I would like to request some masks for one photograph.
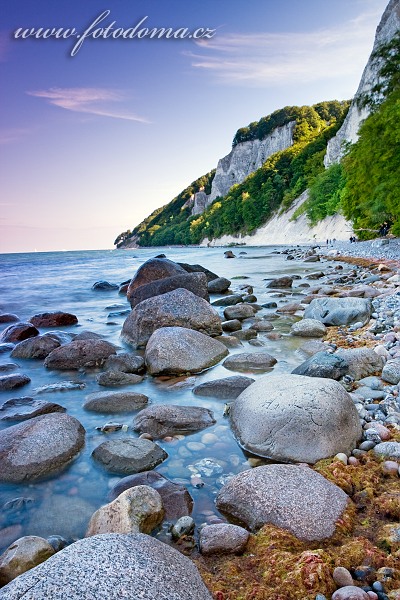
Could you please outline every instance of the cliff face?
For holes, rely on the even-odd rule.
[[[357,91],[345,120],[342,126],[334,138],[328,142],[327,150],[324,162],[326,167],[338,162],[343,157],[343,143],[348,142],[355,143],[358,138],[358,130],[362,121],[368,116],[368,110],[364,109],[360,110],[357,105],[357,100],[360,95],[370,90],[373,85],[377,83],[379,66],[376,62],[372,60],[372,54],[365,68]],[[400,0],[390,0],[386,9],[378,26],[374,43],[373,52],[380,46],[385,43],[389,42],[400,28]]]
[[[207,206],[219,196],[224,197],[233,185],[243,182],[246,177],[262,166],[269,156],[279,151],[282,151],[289,147],[293,144],[293,134],[296,122],[292,121],[286,125],[276,128],[265,138],[261,140],[257,139],[240,143],[236,145],[228,155],[219,160],[214,178],[210,195],[208,197]]]

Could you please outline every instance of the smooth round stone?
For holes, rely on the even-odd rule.
[[[382,583],[378,581],[377,581],[372,584],[372,587],[375,592],[385,592],[384,587]]]
[[[34,536],[26,536],[17,540],[7,548],[0,558],[0,585],[5,585],[23,573],[42,563],[55,553],[54,548],[50,545],[48,541],[42,538]]]
[[[218,438],[215,434],[211,433],[205,433],[201,438],[201,440],[202,444],[209,445],[214,444],[214,443],[218,442]]]
[[[399,465],[397,462],[393,461],[384,461],[381,466],[383,473],[387,475],[398,475]]]
[[[352,586],[353,586],[353,579],[350,573],[347,568],[341,567],[336,567],[333,572],[333,578],[335,582],[339,587]]]
[[[187,444],[187,448],[191,451],[195,451],[196,452],[205,449],[205,445],[203,443],[195,442],[190,442]]]
[[[348,464],[352,466],[357,466],[359,463],[358,459],[354,456],[350,456],[348,459]]]
[[[185,535],[190,535],[193,533],[195,526],[195,522],[192,517],[188,516],[184,516],[179,518],[177,522],[173,526],[171,531],[173,538],[178,539]]]
[[[368,440],[366,441],[362,442],[359,447],[360,450],[368,451],[373,449],[375,447],[376,443],[370,440]]]
[[[31,379],[27,376],[22,374],[16,373],[17,374],[6,375],[0,376],[0,391],[8,391],[22,387],[30,383]]]
[[[365,591],[360,588],[353,586],[344,586],[334,592],[332,596],[332,600],[369,600],[369,596]]]
[[[232,524],[220,523],[221,524],[208,525],[203,528],[200,533],[200,550],[203,555],[218,554],[239,554],[243,552],[247,544],[250,534],[246,529]]]
[[[165,460],[168,456],[166,452],[157,445],[150,441],[145,439],[127,438],[123,439],[111,440],[101,443],[92,453],[92,457],[103,465],[108,471],[127,475],[149,470],[153,468]]]
[[[344,464],[345,465],[349,464],[348,463],[348,458],[346,454],[342,453],[337,453],[334,458],[337,460],[338,460]]]

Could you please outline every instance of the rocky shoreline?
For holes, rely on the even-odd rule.
[[[10,362],[1,362],[0,389],[15,394],[30,381],[11,361],[19,358],[41,360],[48,371],[79,370],[95,372],[100,391],[85,398],[84,410],[117,416],[121,412],[134,412],[133,433],[113,439],[112,433],[123,427],[111,422],[105,425],[111,436],[93,451],[92,458],[110,473],[126,476],[110,492],[110,501],[95,512],[88,523],[85,537],[69,546],[56,532],[50,537],[25,536],[14,540],[0,557],[1,600],[59,598],[132,598],[244,600],[317,600],[400,599],[400,400],[400,314],[399,239],[388,242],[337,243],[325,249],[288,248],[280,252],[283,261],[303,261],[313,269],[302,277],[285,275],[267,282],[271,301],[259,305],[251,279],[235,283],[198,265],[178,264],[161,256],[143,263],[132,279],[120,285],[120,292],[126,294],[132,310],[128,310],[121,334],[131,351],[125,352],[90,331],[71,335],[47,329],[77,324],[75,315],[60,312],[39,314],[22,324],[16,315],[0,314],[5,327],[0,340],[1,357],[10,356]],[[0,431],[0,480],[11,484],[54,476],[76,459],[85,441],[85,428],[59,404],[21,396],[0,406],[0,418],[11,425]],[[226,400],[226,413],[239,446],[251,457],[252,468],[226,478],[215,499],[221,518],[214,516],[202,527],[190,517],[193,501],[187,488],[152,470],[169,458],[156,440],[178,443],[193,431],[207,430],[215,421],[213,412],[201,406],[201,396]],[[195,377],[220,362],[229,370],[225,378],[193,386],[195,405],[153,404],[135,388],[145,378]],[[265,339],[279,341],[281,335],[273,324],[289,316],[293,320],[289,335],[304,340],[301,349],[305,361],[289,373],[273,374],[278,358],[265,351]],[[172,524],[170,546],[148,535],[167,519]],[[194,472],[191,481],[194,488],[204,486],[200,471]],[[96,282],[96,291],[113,290],[107,282]],[[225,253],[226,259],[239,258],[237,249]]]

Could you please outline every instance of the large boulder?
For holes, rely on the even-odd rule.
[[[0,432],[0,481],[18,483],[36,479],[46,476],[55,472],[66,466],[79,452],[84,445],[85,437],[85,430],[78,420],[66,414],[58,413],[52,413],[32,418],[25,422],[10,427]]]
[[[215,365],[228,354],[227,348],[220,342],[195,330],[179,327],[164,327],[155,331],[150,338],[146,347],[145,360],[149,373],[153,375],[166,375],[190,373],[198,373]]]
[[[341,357],[326,351],[322,351],[316,353],[302,363],[292,371],[292,374],[313,377],[326,378],[338,380],[348,372],[349,368],[348,363]]]
[[[153,468],[165,460],[169,456],[161,447],[147,439],[125,438],[118,438],[120,439],[108,440],[100,444],[92,453],[92,457],[97,461],[102,464],[105,469],[110,472],[125,475],[146,471]]]
[[[205,274],[208,282],[212,281],[219,278],[218,275],[206,268],[201,265],[197,264],[190,264],[178,262],[180,263],[176,263],[183,268],[186,272],[191,273],[195,273],[200,272]]]
[[[42,563],[55,553],[54,548],[50,545],[48,541],[40,537],[32,536],[25,536],[18,539],[8,547],[4,553],[0,557],[0,587],[5,585],[23,573]]]
[[[317,298],[312,300],[305,310],[304,318],[315,319],[326,325],[331,326],[350,325],[356,323],[361,323],[365,325],[369,322],[373,309],[372,303],[370,299],[358,298]]]
[[[226,378],[208,381],[197,386],[193,389],[193,394],[206,397],[212,397],[222,399],[235,399],[250,385],[256,381],[252,378],[243,376],[234,376]]]
[[[212,308],[208,302],[202,298],[185,289],[178,289],[140,302],[131,312],[125,321],[122,330],[122,336],[125,341],[135,347],[144,347],[155,330],[164,327],[183,327],[196,330],[208,335],[217,336],[222,334],[221,320],[216,310]]]
[[[94,600],[119,600],[123,599],[160,600],[213,600],[201,579],[196,567],[192,561],[173,548],[145,534],[103,534],[80,540],[58,552],[44,563],[19,577],[0,590],[0,600],[46,600],[50,598],[54,600]]]
[[[171,405],[151,405],[138,413],[135,418],[133,424],[134,430],[143,433],[148,433],[154,438],[162,438],[166,436],[185,433],[191,433],[195,431],[201,430],[212,425],[216,422],[211,411],[202,407]]]
[[[62,370],[79,369],[85,367],[93,367],[102,365],[109,356],[116,353],[116,346],[107,341],[96,339],[83,340],[73,341],[54,350],[47,356],[44,362],[45,367],[51,369]]]
[[[91,517],[85,537],[88,537],[99,534],[112,533],[127,534],[134,533],[149,533],[158,525],[162,522],[164,515],[164,511],[160,494],[155,490],[148,486],[144,485],[140,485],[133,488],[129,488],[110,503],[99,508]]]
[[[9,421],[22,421],[30,419],[37,416],[57,412],[64,412],[67,410],[62,406],[53,402],[48,402],[29,397],[21,397],[8,400],[0,407],[0,420]]]
[[[92,412],[103,413],[120,413],[131,412],[142,408],[147,405],[149,399],[146,395],[134,392],[125,391],[119,392],[109,392],[96,392],[88,395],[85,400],[83,407],[85,409]]]
[[[140,266],[130,282],[127,294],[128,300],[135,290],[141,286],[151,283],[157,280],[167,278],[173,276],[188,273],[185,269],[176,263],[165,258],[153,258],[148,260]]]
[[[39,331],[35,326],[30,323],[19,322],[17,324],[8,326],[0,335],[0,342],[5,343],[17,343],[26,339],[39,335]]]
[[[78,323],[78,320],[76,316],[70,313],[66,313],[61,311],[50,312],[42,313],[35,315],[29,319],[29,322],[33,324],[36,327],[40,327],[45,328],[50,327],[56,327],[74,325]]]
[[[236,371],[257,372],[268,370],[272,368],[277,362],[277,360],[267,352],[252,352],[247,353],[242,353],[233,355],[229,357],[224,361],[223,366],[228,369]]]
[[[143,357],[136,355],[132,353],[123,353],[116,355],[110,355],[106,360],[104,364],[104,369],[114,371],[118,371],[130,374],[140,374],[145,372],[145,366]]]
[[[344,360],[348,366],[348,370],[347,373],[356,380],[358,380],[376,373],[380,374],[385,360],[371,348],[361,347],[363,348],[353,348],[345,349],[341,348],[334,354]]]
[[[200,297],[208,301],[209,299],[207,284],[207,279],[205,273],[184,273],[158,280],[141,286],[130,292],[128,287],[128,299],[132,308],[144,300],[182,288],[187,290]]]
[[[160,494],[165,514],[164,516],[167,521],[175,521],[181,517],[190,515],[193,507],[193,500],[185,486],[181,484],[172,482],[156,471],[147,471],[128,476],[120,480],[111,490],[109,494],[109,499],[113,500],[126,490],[138,486],[148,486],[154,489]]]
[[[307,466],[273,464],[259,467],[242,472],[231,479],[218,493],[216,503],[218,510],[243,523],[252,531],[256,531],[266,524],[271,524],[289,531],[299,539],[308,541],[323,540],[332,536],[335,531],[336,523],[346,509],[349,499],[341,489]]]
[[[281,462],[302,462],[313,463],[341,452],[348,454],[354,449],[362,434],[358,413],[350,396],[338,382],[327,379],[286,374],[269,375],[259,379],[245,390],[231,405],[231,422],[233,431],[241,447],[257,455]]]
[[[44,359],[55,349],[61,345],[58,340],[48,335],[40,335],[35,337],[29,338],[18,343],[12,351],[11,356],[15,358],[32,359]]]
[[[212,280],[208,282],[208,292],[211,293],[215,294],[222,293],[226,292],[229,288],[231,284],[231,281],[223,277],[216,277],[218,278]]]

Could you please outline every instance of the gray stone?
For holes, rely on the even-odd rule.
[[[257,338],[257,333],[258,332],[253,329],[249,328],[248,329],[244,329],[239,331],[232,332],[232,336],[242,341],[248,341]]]
[[[259,332],[268,332],[273,331],[274,327],[270,321],[266,320],[260,320],[250,326],[250,329]]]
[[[125,477],[118,482],[111,490],[109,494],[109,499],[113,500],[126,490],[141,485],[148,486],[156,490],[160,494],[165,513],[164,518],[169,521],[174,521],[183,516],[191,515],[193,505],[193,500],[185,486],[171,481],[156,471],[146,471],[140,473]]]
[[[20,322],[14,325],[11,325],[2,332],[0,336],[0,342],[5,343],[17,343],[26,339],[39,335],[39,330],[30,323]]]
[[[360,321],[364,326],[369,322],[373,309],[372,303],[370,299],[358,298],[316,298],[306,307],[304,317],[318,320],[327,326],[349,325]]]
[[[235,399],[250,385],[256,381],[252,378],[241,376],[233,376],[230,377],[206,382],[197,386],[193,389],[193,393],[200,396],[211,397],[223,399]]]
[[[332,596],[332,600],[371,600],[371,597],[362,589],[358,587],[354,586],[344,586],[335,591]]]
[[[12,426],[5,430],[0,431],[0,480],[6,482],[19,482],[32,480],[52,474],[64,467],[76,456],[84,444],[85,436],[85,430],[78,420],[68,414],[52,413],[32,418],[25,422]]]
[[[122,336],[125,341],[135,347],[144,347],[154,331],[164,327],[181,327],[196,330],[208,335],[215,336],[222,334],[221,320],[216,310],[212,308],[208,302],[185,289],[178,289],[143,301],[134,308],[123,324]]]
[[[373,449],[374,454],[379,457],[384,458],[389,458],[393,459],[398,460],[400,459],[400,442],[394,442],[388,441],[390,442],[385,442],[377,444]]]
[[[146,347],[145,360],[149,373],[153,375],[193,373],[198,373],[216,364],[229,353],[226,347],[218,341],[197,331],[180,327],[164,327],[155,331],[150,338]]]
[[[222,523],[204,526],[201,530],[200,535],[200,551],[203,555],[218,554],[241,554],[245,549],[250,535],[247,530],[239,526],[231,524]]]
[[[226,320],[231,320],[236,319],[241,320],[252,317],[254,316],[255,312],[254,308],[248,304],[237,304],[234,306],[228,306],[224,311],[224,316]]]
[[[17,344],[10,355],[15,358],[34,359],[44,359],[55,349],[61,345],[59,341],[47,335],[42,336],[38,336],[31,338],[29,338]]]
[[[306,356],[311,356],[317,353],[318,352],[322,352],[327,350],[327,345],[323,342],[319,340],[314,339],[312,340],[307,341],[299,348],[299,352],[303,353]]]
[[[0,409],[0,420],[7,421],[23,421],[38,416],[50,413],[59,412],[63,412],[67,411],[64,407],[56,403],[39,400],[29,397],[22,397],[20,398],[10,399],[3,404]]]
[[[188,516],[184,516],[179,518],[172,528],[171,532],[174,539],[179,539],[186,535],[192,535],[194,531],[195,526],[195,522],[192,517]]]
[[[22,387],[30,383],[31,379],[27,376],[19,373],[14,373],[16,374],[12,374],[0,376],[0,391],[8,391]]]
[[[134,420],[133,425],[134,430],[143,433],[148,433],[154,438],[162,438],[169,435],[185,433],[201,430],[212,425],[216,422],[211,411],[205,408],[199,407],[171,405],[152,405],[144,409],[137,414]]]
[[[117,533],[121,534],[142,533],[149,533],[158,525],[162,522],[164,515],[164,511],[160,494],[155,490],[145,484],[128,489],[120,494],[117,498],[110,503],[99,508],[91,517],[85,537],[93,536],[98,534]]]
[[[290,331],[292,335],[302,337],[323,337],[326,333],[326,328],[323,323],[317,320],[307,318],[293,324]]]
[[[58,327],[74,325],[78,323],[77,317],[73,314],[60,311],[55,311],[53,312],[48,312],[42,313],[35,315],[29,319],[29,322],[37,328]]]
[[[144,357],[136,355],[132,353],[123,353],[116,355],[112,355],[107,358],[104,364],[104,369],[109,370],[118,371],[128,373],[139,374],[145,372],[145,368]]]
[[[228,307],[230,306],[234,306],[243,302],[243,295],[241,294],[231,294],[219,299],[212,302],[213,307],[214,306],[224,306]]]
[[[181,266],[174,262],[167,259],[153,258],[148,260],[140,266],[132,280],[130,282],[127,294],[128,300],[135,290],[141,286],[148,284],[157,280],[162,279],[181,274],[187,273],[187,271]]]
[[[97,291],[112,291],[118,289],[119,287],[117,284],[111,283],[107,281],[102,280],[94,283],[92,287],[92,290]]]
[[[214,280],[208,282],[208,292],[216,294],[217,293],[222,293],[226,292],[229,288],[231,284],[231,281],[223,277],[219,277],[215,279],[212,279]]]
[[[288,288],[292,287],[293,282],[293,278],[289,276],[284,276],[279,278],[273,279],[268,283],[266,285],[267,288]]]
[[[57,600],[119,600],[126,598],[147,600],[213,600],[192,561],[173,548],[145,534],[103,534],[81,540],[65,548],[41,565],[17,578],[0,591],[0,600],[44,600],[48,599]]]
[[[254,532],[266,524],[271,524],[289,531],[299,539],[308,541],[325,539],[334,535],[336,522],[341,516],[347,505],[349,498],[342,490],[308,467],[291,465],[266,465],[242,472],[231,479],[218,493],[216,503],[218,510],[245,524]]]
[[[120,438],[113,440],[108,440],[99,445],[92,453],[92,457],[103,465],[107,471],[120,474],[126,475],[148,470],[153,468],[165,460],[168,456],[166,452],[156,444],[146,439],[126,438]]]
[[[357,380],[359,380],[367,376],[375,374],[377,372],[381,373],[384,362],[383,358],[379,355],[371,348],[367,348],[356,348],[344,349],[340,348],[336,353],[336,356],[343,358],[348,365],[348,370],[347,374]]]
[[[266,352],[255,352],[251,353],[246,353],[236,354],[227,358],[222,365],[229,370],[241,371],[258,372],[267,370],[273,367],[278,362],[275,358]]]
[[[328,379],[304,377],[285,373],[278,375],[268,375],[259,379],[245,390],[232,404],[230,412],[232,429],[241,447],[257,455],[281,462],[303,462],[314,463],[321,459],[333,456],[341,451],[348,455],[355,447],[362,434],[358,413],[350,396],[338,382]]]
[[[348,372],[349,367],[346,361],[338,355],[324,351],[322,352],[318,352],[302,363],[292,371],[292,374],[313,377],[327,378],[331,379],[338,380]]]
[[[217,339],[228,348],[235,348],[240,347],[243,345],[240,340],[233,336],[223,335],[224,336],[219,336]]]
[[[18,539],[8,547],[4,553],[0,557],[0,587],[5,585],[23,573],[42,563],[54,554],[54,549],[45,539],[34,536],[26,536]]]
[[[120,371],[116,371],[108,370],[104,372],[99,374],[96,378],[97,383],[102,386],[107,387],[118,387],[128,385],[132,385],[140,383],[143,381],[143,376],[131,373],[127,373]]]
[[[383,368],[382,373],[382,378],[383,380],[395,385],[400,382],[400,358],[396,358],[398,359],[388,360]]]
[[[20,367],[15,363],[1,363],[0,366],[0,373],[9,373],[14,371],[18,369]]]
[[[232,332],[240,330],[243,327],[238,319],[231,319],[233,320],[226,321],[222,323],[222,330],[225,332]]]
[[[90,394],[86,397],[83,407],[84,408],[89,411],[101,413],[120,413],[131,412],[142,408],[147,405],[149,399],[146,395],[134,392],[124,391],[126,392],[98,392]]]
[[[185,289],[208,302],[209,298],[207,286],[207,279],[205,273],[183,273],[155,281],[141,286],[130,292],[128,287],[128,299],[133,309],[136,305],[148,299],[171,292],[178,289]]]
[[[79,369],[85,367],[92,367],[102,365],[108,356],[112,354],[116,354],[116,346],[104,340],[92,339],[84,340],[73,341],[54,350],[47,356],[44,362],[45,367],[51,369],[62,370]]]

